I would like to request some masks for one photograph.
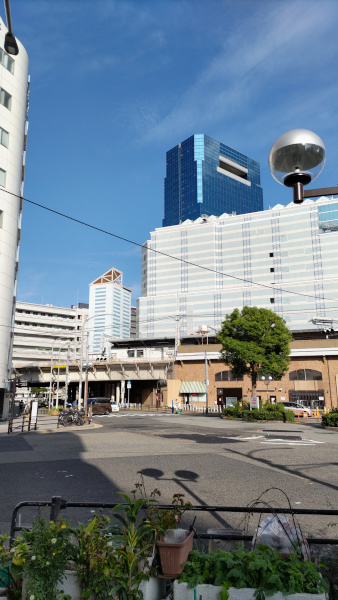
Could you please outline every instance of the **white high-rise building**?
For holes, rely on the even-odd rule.
[[[194,221],[188,220],[179,225],[156,229],[143,249],[142,264],[142,296],[138,301],[138,337],[174,337],[178,327],[181,336],[196,333],[202,324],[218,330],[226,315],[236,308],[242,309],[245,305],[271,309],[283,317],[291,330],[308,330],[318,328],[311,319],[334,320],[338,326],[338,200],[323,197],[315,201],[308,199],[301,204],[277,205],[269,210],[239,216],[224,214],[219,217],[200,217]],[[153,248],[161,253],[153,252],[148,248]]]
[[[22,220],[22,203],[26,158],[26,149],[28,126],[27,116],[28,110],[29,83],[28,72],[28,58],[25,48],[18,42],[19,54],[14,57],[8,55],[4,49],[4,38],[8,30],[0,18],[0,415],[7,416],[9,399],[5,391],[8,386],[8,380],[11,376],[11,361],[19,259],[20,243]]]
[[[112,268],[90,284],[89,295],[89,317],[87,327],[84,333],[89,332],[89,353],[94,354],[101,354],[105,348],[110,346],[107,342],[108,338],[126,339],[130,339],[131,311],[131,290],[123,285],[123,273],[117,269]]]
[[[13,367],[34,366],[49,361],[60,352],[60,356],[66,356],[69,346],[71,354],[71,360],[74,360],[80,356],[82,329],[83,324],[88,314],[88,304],[80,303],[69,308],[59,307],[48,304],[44,305],[18,301],[16,303],[14,336],[12,357]],[[66,359],[62,359],[63,365]]]

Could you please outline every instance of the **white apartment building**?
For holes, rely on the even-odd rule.
[[[181,336],[195,334],[202,323],[218,330],[225,316],[235,308],[241,309],[246,305],[271,309],[284,318],[289,328],[294,331],[317,329],[312,319],[317,318],[338,320],[338,199],[322,197],[315,201],[308,199],[301,204],[276,205],[269,210],[237,216],[224,214],[219,217],[200,217],[194,221],[188,220],[179,225],[156,229],[151,235],[151,239],[144,245],[142,260],[142,295],[138,300],[138,337],[172,337],[178,329]]]
[[[11,362],[15,304],[17,289],[17,284],[22,218],[22,202],[26,157],[26,148],[28,128],[27,114],[28,110],[29,81],[28,76],[28,58],[25,48],[18,42],[19,54],[14,57],[8,55],[4,49],[4,38],[8,30],[0,18],[0,250],[0,407],[0,414],[7,417],[9,397],[5,393],[11,373]]]
[[[89,335],[89,353],[94,355],[102,353],[105,348],[110,349],[109,339],[113,338],[118,339],[129,339],[131,327],[131,290],[123,285],[123,273],[117,269],[112,268],[89,285],[89,315],[88,324],[86,330]]]
[[[85,318],[88,314],[88,304],[81,304],[69,308],[57,307],[50,304],[43,305],[39,304],[17,301],[16,305],[13,350],[13,367],[32,366],[37,366],[47,362],[54,358],[56,363],[60,352],[60,359],[63,365],[69,346],[70,350],[70,359],[74,360],[80,356],[82,327]]]

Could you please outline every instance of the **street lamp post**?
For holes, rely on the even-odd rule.
[[[208,395],[208,385],[209,387],[208,372],[207,351],[209,331],[211,329],[216,332],[218,331],[214,328],[210,326],[205,326],[201,325],[199,331],[197,332],[202,334],[202,341],[203,339],[203,335],[205,335],[207,339],[207,343],[205,346],[205,377],[206,399],[206,414],[207,416],[209,412]]]
[[[266,377],[265,376],[261,376],[261,380],[264,382],[267,387],[267,402],[269,402],[269,395],[268,397],[269,391],[269,384],[273,379],[270,375]]]
[[[52,388],[53,370],[53,360],[54,348],[54,344],[58,341],[63,339],[67,340],[70,339],[62,336],[55,339],[52,344],[51,362],[50,377],[49,396],[49,408],[51,408],[52,394]]]

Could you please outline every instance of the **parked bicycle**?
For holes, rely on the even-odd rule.
[[[58,421],[58,426],[66,426],[75,425],[80,426],[85,423],[85,410],[79,410],[72,408],[68,409],[64,409],[59,412]]]

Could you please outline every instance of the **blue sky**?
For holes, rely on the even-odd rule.
[[[25,197],[59,211],[140,243],[145,242],[154,228],[161,226],[163,215],[163,185],[166,151],[194,133],[206,133],[260,162],[265,207],[278,203],[287,204],[291,199],[291,192],[274,182],[268,169],[268,153],[275,139],[287,130],[300,127],[312,129],[324,140],[327,152],[326,166],[313,187],[338,185],[337,161],[338,97],[336,29],[338,14],[338,2],[334,0],[178,0],[11,0],[13,29],[29,54],[31,82]],[[64,306],[88,301],[88,283],[113,266],[123,271],[125,285],[133,289],[133,302],[140,294],[140,249],[71,222],[25,203],[17,299]]]

